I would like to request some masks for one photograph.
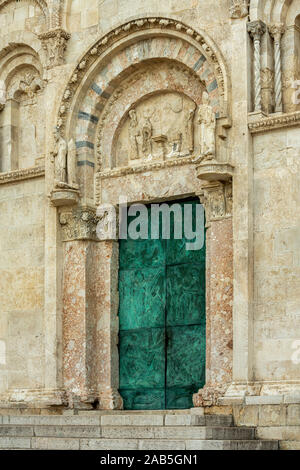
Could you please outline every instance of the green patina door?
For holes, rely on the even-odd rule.
[[[120,303],[119,313],[120,323],[119,351],[120,355],[120,393],[123,398],[125,409],[186,409],[192,407],[192,395],[205,385],[205,246],[199,251],[186,251],[186,239],[175,240],[171,229],[171,240],[162,239],[161,232],[159,240],[120,240],[120,264],[119,281]],[[188,200],[178,204],[192,204],[194,219],[196,215],[195,207],[199,200]],[[151,216],[149,207],[148,216],[150,234]],[[170,218],[174,225],[174,218]]]

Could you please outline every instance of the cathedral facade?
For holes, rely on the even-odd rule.
[[[118,0],[0,0],[0,408],[135,410],[206,408],[221,410],[230,407],[238,424],[257,425],[261,437],[300,442],[300,0]],[[112,219],[119,218],[123,200],[128,204],[188,204],[205,208],[205,243],[199,253],[183,254],[178,242],[148,244],[121,240]]]

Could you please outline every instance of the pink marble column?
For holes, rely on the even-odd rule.
[[[93,403],[97,397],[94,380],[91,372],[95,367],[95,352],[92,346],[95,342],[96,318],[93,310],[89,301],[88,270],[88,265],[92,262],[91,258],[93,250],[93,245],[95,242],[79,240],[65,242],[64,247],[63,301],[63,355],[64,387],[67,393],[70,405],[81,406],[85,403]]]
[[[202,186],[204,193],[201,199],[206,209],[207,229],[206,249],[207,255],[206,290],[206,323],[206,384],[204,388],[194,395],[193,399],[195,407],[215,405],[219,397],[223,396],[232,380],[233,334],[232,308],[233,302],[233,244],[231,206],[231,183],[223,183],[215,180]]]
[[[119,380],[118,341],[118,242],[110,240],[100,241],[96,236],[96,229],[97,221],[92,211],[75,211],[61,214],[60,221],[63,228],[64,254],[63,285],[63,369],[64,385],[71,407],[84,408],[94,406],[103,409],[121,409],[123,405],[122,400],[118,392]]]

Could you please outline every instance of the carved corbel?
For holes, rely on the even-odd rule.
[[[64,54],[67,46],[67,42],[71,35],[61,28],[57,28],[41,34],[40,33],[39,38],[42,42],[43,49],[46,51],[47,59],[47,69],[62,65],[64,62]]]
[[[242,18],[248,15],[249,9],[249,0],[231,0],[230,11],[230,17],[234,19],[237,19]]]
[[[94,210],[87,208],[81,208],[79,209],[74,209],[68,212],[61,212],[59,216],[59,220],[62,230],[62,241],[66,242],[76,240],[91,240],[98,241],[96,230],[99,219],[97,217]]]

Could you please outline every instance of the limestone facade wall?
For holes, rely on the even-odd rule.
[[[299,321],[300,296],[299,279],[300,186],[299,182],[299,104],[295,99],[299,74],[299,28],[300,0],[270,2],[266,0],[244,0],[82,0],[0,0],[0,379],[1,400],[44,402],[50,404],[99,401],[105,408],[122,406],[118,394],[116,251],[115,241],[106,239],[104,248],[95,235],[97,205],[104,202],[118,204],[118,196],[125,192],[130,202],[147,202],[198,195],[205,206],[210,231],[207,268],[209,335],[207,390],[194,399],[196,406],[222,398],[224,403],[244,399],[245,395],[300,396]],[[182,123],[182,143],[176,136],[170,137],[166,126],[156,126],[156,157],[149,162],[143,154],[136,167],[125,158],[131,146],[129,135],[135,109],[139,121],[150,106],[161,112],[159,119],[165,124],[164,103],[176,110],[179,95],[180,125],[194,109],[199,110],[205,89],[216,116],[216,153],[213,165],[196,166],[194,162],[200,151],[199,129],[196,119],[190,127]],[[68,156],[68,166],[57,181],[57,155]],[[90,310],[87,301],[97,289],[103,312],[90,299]],[[95,284],[97,265],[105,278]],[[167,139],[174,152],[162,150]],[[97,375],[97,363],[105,373]],[[221,249],[231,243],[225,255]],[[72,334],[78,338],[72,347]]]
[[[34,389],[43,387],[45,370],[44,353],[44,247],[45,240],[44,233],[45,218],[44,217],[45,191],[43,178],[37,178],[14,184],[1,185],[0,207],[1,257],[0,279],[1,289],[1,307],[0,340],[2,354],[0,368],[0,386],[1,394],[10,389]]]

